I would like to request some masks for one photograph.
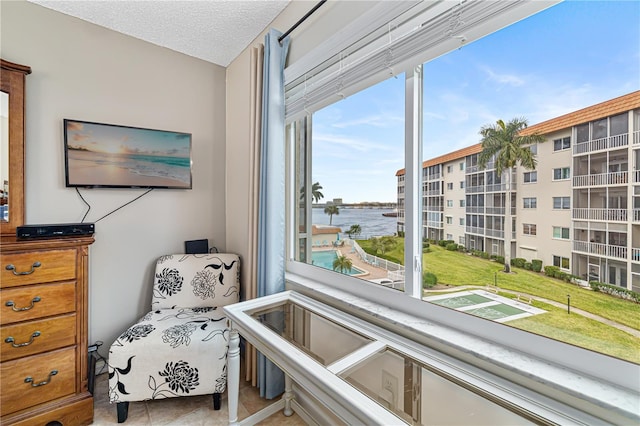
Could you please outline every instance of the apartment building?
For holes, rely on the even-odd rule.
[[[512,234],[510,240],[512,257],[543,260],[543,265],[554,265],[585,280],[596,280],[640,292],[640,90],[528,127],[522,134],[542,134],[547,141],[531,147],[538,160],[536,170],[527,170],[519,166],[512,171],[511,185],[508,191],[501,176],[497,175],[491,161],[483,170],[477,165],[481,147],[479,143],[423,162],[423,236],[436,240],[453,240],[471,250],[477,250],[504,256],[505,238],[504,231],[506,196],[511,197]],[[404,169],[396,173],[398,180],[398,231],[404,231]]]

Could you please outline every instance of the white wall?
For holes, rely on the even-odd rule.
[[[27,2],[2,1],[1,19],[2,59],[31,66],[33,73],[26,78],[26,223],[31,224],[77,222],[83,218],[85,207],[73,188],[65,188],[62,119],[67,118],[193,133],[193,190],[156,190],[102,220],[96,224],[95,242],[90,249],[90,318],[89,341],[104,340],[103,355],[116,336],[150,308],[152,267],[159,255],[184,251],[184,240],[206,238],[222,252],[225,248],[225,69],[221,67],[141,41]],[[141,194],[142,190],[114,189],[88,189],[81,192],[92,207],[86,221],[93,221]]]

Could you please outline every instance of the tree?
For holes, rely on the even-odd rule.
[[[316,203],[318,203],[324,196],[322,192],[319,191],[324,188],[318,183],[320,182],[315,182],[312,186],[312,201]],[[303,185],[300,189],[300,200],[304,200],[305,196],[305,188]]]
[[[480,169],[485,169],[488,163],[493,159],[495,166],[496,174],[500,176],[504,175],[506,194],[505,199],[504,248],[504,272],[510,272],[511,241],[512,229],[511,202],[511,171],[519,164],[527,170],[535,170],[536,164],[536,158],[529,148],[529,145],[545,142],[544,137],[538,134],[520,135],[527,126],[527,120],[523,118],[515,118],[505,124],[501,119],[497,121],[495,125],[487,125],[482,127],[479,133],[482,137],[481,142],[482,150],[479,155],[478,164]]]
[[[350,239],[351,238],[355,235],[356,237],[360,235],[362,231],[361,226],[358,224],[353,224],[346,232]]]
[[[332,265],[334,271],[338,271],[341,273],[349,272],[351,270],[352,266],[352,260],[347,257],[343,255],[340,255],[334,260]]]
[[[335,215],[339,215],[339,208],[335,205],[329,205],[324,208],[324,213],[329,215],[330,217],[330,221],[329,225],[332,225],[332,216]]]
[[[392,250],[397,244],[395,237],[389,236],[384,236],[380,238],[374,237],[370,239],[370,248],[375,254],[379,253],[383,255],[388,251]]]

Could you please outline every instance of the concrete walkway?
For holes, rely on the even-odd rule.
[[[640,330],[627,326],[597,315],[591,313],[575,307],[571,307],[571,312],[575,313],[594,320],[618,329],[632,335],[632,336],[640,338]],[[552,305],[556,307],[566,309],[566,304],[544,298],[510,290],[499,288],[499,291],[515,295],[519,294],[523,296],[530,297],[531,299]],[[424,294],[439,292],[455,292],[468,289],[485,289],[487,288],[484,286],[464,285],[442,290],[423,290]]]

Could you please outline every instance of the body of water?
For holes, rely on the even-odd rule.
[[[372,208],[339,208],[339,215],[333,215],[332,224],[334,226],[340,227],[342,231],[341,237],[347,237],[345,233],[353,224],[359,224],[362,230],[359,239],[366,239],[375,236],[394,235],[397,230],[397,217],[386,217],[381,214],[386,213],[390,213],[395,211],[394,209]],[[312,208],[312,216],[313,224],[322,225],[329,225],[329,216],[324,211],[324,207]]]

